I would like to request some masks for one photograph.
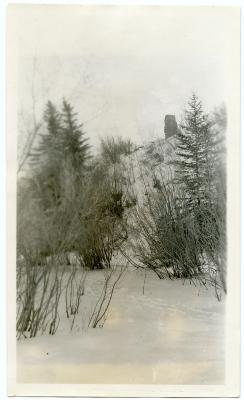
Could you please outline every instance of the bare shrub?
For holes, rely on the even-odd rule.
[[[44,210],[34,196],[28,185],[19,187],[18,196],[17,223],[17,252],[18,256],[17,269],[17,337],[33,337],[40,333],[48,332],[53,335],[57,330],[59,323],[59,303],[63,288],[63,284],[66,266],[62,261],[63,255],[69,251],[72,242],[74,238],[73,225],[73,220],[68,219],[63,207],[55,207]]]
[[[114,268],[104,270],[104,282],[101,293],[95,305],[90,318],[88,326],[94,328],[98,327],[103,327],[104,323],[105,323],[108,310],[114,293],[115,288],[117,284],[121,278],[124,272],[125,268],[121,267],[120,269]]]
[[[193,278],[198,276],[201,271],[197,243],[195,236],[194,225],[192,219],[187,210],[182,208],[182,204],[176,201],[175,190],[172,185],[161,184],[161,188],[160,192],[148,192],[147,203],[141,207],[137,207],[135,214],[136,227],[138,235],[135,245],[135,252],[140,263],[151,269],[161,278],[167,277],[171,278],[176,277]]]
[[[71,331],[73,328],[76,316],[78,315],[81,301],[81,297],[85,294],[85,288],[86,272],[83,267],[78,269],[76,265],[72,265],[69,271],[69,275],[65,284],[65,302],[66,314],[67,318],[71,318]]]
[[[195,283],[214,286],[218,300],[222,288],[226,292],[225,275],[225,203],[225,196],[221,196],[221,201],[217,202],[213,200],[212,206],[206,205],[198,209],[201,214],[196,220],[196,215],[190,211],[182,199],[180,189],[169,182],[165,184],[161,179],[156,188],[147,186],[146,195],[147,199],[143,205],[138,205],[134,210],[134,227],[137,239],[133,241],[134,252],[137,266],[149,268],[155,272],[160,279],[167,277],[171,279],[178,278],[188,279]]]
[[[135,147],[132,142],[128,139],[126,140],[121,137],[111,138],[107,137],[106,139],[102,139],[101,142],[101,152],[102,156],[108,163],[115,164],[119,162],[122,155],[128,155],[132,153],[135,149]]]
[[[62,283],[64,275],[64,269],[58,269],[57,260],[53,259],[53,267],[51,268],[45,263],[45,259],[38,256],[36,257],[27,251],[24,254],[24,260],[21,267],[17,265],[18,286],[17,287],[18,292],[17,297],[18,312],[17,313],[17,337],[34,337],[39,333],[47,332],[52,335],[57,331],[59,323],[59,315],[58,310],[59,302],[62,291]]]
[[[77,201],[78,215],[77,240],[73,241],[73,246],[77,252],[81,255],[85,266],[89,269],[100,269],[109,268],[111,260],[113,255],[127,238],[127,226],[126,222],[125,211],[129,206],[126,195],[123,190],[121,179],[121,174],[100,160],[98,161],[86,179],[86,184]]]

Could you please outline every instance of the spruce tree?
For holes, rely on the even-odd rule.
[[[51,101],[48,101],[43,118],[45,123],[46,131],[40,135],[40,141],[38,147],[31,153],[31,161],[33,172],[34,170],[33,177],[34,186],[36,189],[36,195],[42,203],[44,210],[54,207],[60,203],[61,191],[61,183],[60,177],[62,154],[62,135],[61,116]]]
[[[221,149],[223,149],[223,136],[213,128],[213,124],[211,120],[203,111],[201,102],[194,93],[189,102],[189,107],[185,113],[185,118],[177,138],[176,159],[174,163],[175,167],[175,182],[180,186],[182,210],[185,209],[193,224],[191,229],[193,230],[195,239],[195,247],[198,254],[202,257],[206,257],[217,266],[217,270],[224,288],[225,288],[225,262],[223,261],[225,252],[225,195],[224,190],[225,184],[223,160],[223,155],[221,155]],[[189,233],[188,227],[186,230],[186,238]],[[182,215],[184,220],[186,215]]]
[[[59,162],[61,155],[62,150],[61,145],[61,136],[62,132],[61,127],[61,116],[51,101],[48,101],[44,114],[43,118],[45,123],[46,129],[45,133],[40,134],[40,141],[37,148],[32,152],[31,157],[32,166],[37,167],[47,166],[53,165]]]
[[[62,114],[58,111],[51,101],[47,103],[43,118],[46,126],[46,132],[40,135],[40,141],[38,146],[33,152],[31,156],[31,161],[36,184],[39,189],[40,197],[42,198],[45,209],[59,205],[65,196],[71,195],[71,191],[75,195],[74,191],[78,190],[85,163],[88,157],[88,152],[89,148],[88,141],[84,136],[82,129],[82,125],[77,124],[77,119],[72,107],[68,102],[64,100],[63,105]]]
[[[211,132],[211,123],[207,115],[203,111],[201,102],[194,93],[188,103],[189,107],[185,112],[184,122],[180,125],[181,129],[177,136],[176,160],[172,163],[175,165],[175,182],[181,185],[184,200],[191,211],[195,211],[200,209],[207,202],[211,201],[214,165],[214,160],[215,144]]]
[[[73,170],[77,174],[81,173],[82,168],[89,157],[89,148],[88,139],[84,137],[84,133],[82,129],[82,124],[78,123],[76,118],[77,114],[73,111],[73,107],[65,100],[63,100],[62,119],[62,140],[63,154],[65,158],[71,165]]]

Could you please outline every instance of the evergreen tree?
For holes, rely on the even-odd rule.
[[[38,147],[32,152],[31,157],[32,166],[37,167],[47,166],[58,164],[60,159],[62,150],[61,145],[61,136],[62,132],[61,121],[61,116],[51,101],[48,101],[44,114],[43,118],[46,126],[46,132],[41,134],[40,135],[40,141]]]
[[[46,132],[40,135],[40,140],[39,144],[32,154],[31,157],[32,166],[34,171],[34,189],[37,193],[36,194],[43,202],[44,209],[48,209],[60,205],[65,196],[69,196],[71,193],[75,195],[74,191],[78,190],[77,184],[79,184],[85,162],[88,157],[88,152],[89,146],[82,130],[82,126],[77,123],[76,115],[73,110],[70,104],[64,100],[62,113],[61,114],[49,100],[44,113],[44,120],[46,128]]]
[[[51,101],[48,101],[43,117],[46,128],[46,132],[40,135],[40,141],[38,146],[31,155],[31,160],[33,171],[33,190],[35,191],[35,195],[42,203],[44,210],[55,206],[60,203],[61,191],[61,178],[60,178],[62,154],[62,141],[61,139],[62,135],[61,116]]]
[[[175,181],[181,185],[184,199],[190,210],[199,210],[199,208],[211,200],[213,188],[214,161],[215,157],[215,143],[211,133],[211,122],[207,115],[203,113],[202,104],[194,93],[190,100],[188,109],[186,110],[184,122],[181,126],[181,130],[177,136],[177,142],[176,159],[173,163],[175,166]]]
[[[82,129],[82,124],[78,124],[76,116],[78,114],[73,111],[73,107],[65,100],[63,100],[62,121],[62,140],[63,154],[65,158],[71,165],[73,170],[77,174],[81,173],[82,168],[89,157],[88,151],[90,147],[88,143],[88,139],[84,138],[84,133]]]
[[[185,119],[177,138],[177,145],[175,165],[175,181],[180,185],[183,204],[182,214],[184,214],[183,209],[187,206],[187,212],[190,212],[195,240],[195,246],[197,253],[201,256],[206,257],[217,266],[217,270],[224,290],[226,291],[225,280],[225,257],[226,237],[225,233],[226,227],[225,213],[226,215],[225,182],[225,170],[223,160],[223,135],[214,128],[213,121],[203,112],[202,105],[194,93],[189,101],[189,107],[185,113]],[[189,235],[189,229],[186,229],[186,235]]]

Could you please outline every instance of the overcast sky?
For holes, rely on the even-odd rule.
[[[119,135],[132,138],[137,141],[153,138],[163,134],[163,122],[165,114],[175,114],[178,121],[193,90],[199,95],[207,112],[211,111],[214,107],[227,100],[232,63],[233,40],[238,33],[238,10],[229,8],[211,7],[186,8],[173,7],[63,6],[20,6],[15,9],[17,17],[15,21],[18,43],[19,109],[21,117],[28,121],[34,94],[37,118],[41,117],[45,103],[49,99],[58,105],[64,96],[71,101],[79,115],[80,122],[84,122],[85,131],[95,146],[100,136]]]

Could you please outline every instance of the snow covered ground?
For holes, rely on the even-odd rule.
[[[225,362],[224,347],[225,342],[224,315],[225,307],[224,300],[218,302],[212,289],[208,290],[190,285],[188,281],[183,285],[181,280],[159,280],[156,275],[149,271],[146,275],[146,281],[144,271],[131,269],[126,272],[116,288],[105,324],[103,328],[87,328],[87,318],[89,318],[89,304],[103,284],[103,271],[90,271],[87,277],[85,294],[82,298],[80,313],[77,317],[72,332],[69,331],[69,323],[64,313],[61,317],[60,328],[54,336],[46,335],[30,339],[20,339],[17,344],[17,378],[19,383],[74,383],[166,384],[223,384],[225,375]]]

